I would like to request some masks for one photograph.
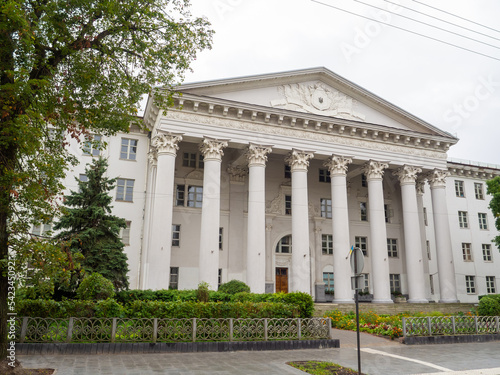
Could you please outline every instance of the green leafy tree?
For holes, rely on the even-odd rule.
[[[495,218],[495,225],[498,231],[500,231],[500,176],[496,176],[495,178],[486,182],[487,186],[487,193],[493,196],[490,202],[489,206]],[[496,236],[494,241],[500,252],[500,236]]]
[[[70,162],[74,162],[66,151],[68,137],[85,140],[93,132],[106,135],[121,131],[127,131],[137,112],[138,104],[142,95],[153,92],[155,103],[164,110],[173,102],[170,88],[180,80],[199,50],[210,48],[212,35],[208,21],[190,16],[188,0],[67,0],[3,0],[0,5],[0,268],[0,361],[7,356],[7,331],[8,251],[13,257],[18,245],[33,224],[47,222],[57,213],[58,204],[55,198],[62,189],[60,182]],[[19,235],[16,241],[12,240],[13,234]],[[159,85],[166,89],[153,89]],[[55,251],[56,247],[46,247]]]
[[[114,187],[116,179],[111,179],[105,176],[107,168],[107,161],[102,158],[96,158],[90,166],[86,168],[87,181],[81,181],[75,178],[78,183],[78,191],[72,191],[70,195],[65,196],[65,206],[62,210],[63,214],[53,228],[60,231],[56,236],[73,255],[83,255],[82,268],[86,273],[98,273],[111,281],[117,290],[128,289],[127,271],[128,273],[127,257],[124,251],[124,245],[120,237],[120,229],[126,227],[126,220],[110,214],[112,210],[111,203],[113,198],[108,194]],[[70,287],[72,292],[77,286],[81,273],[76,270]]]

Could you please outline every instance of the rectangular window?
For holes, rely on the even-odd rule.
[[[179,271],[179,267],[170,267],[170,274],[169,289],[173,290],[177,290],[178,288]]]
[[[488,230],[487,215],[486,213],[478,213],[479,227],[479,229],[484,230]]]
[[[390,222],[390,218],[392,215],[391,216],[391,211],[388,204],[384,204],[384,208],[385,222],[388,223]]]
[[[321,217],[326,218],[332,218],[332,203],[331,199],[323,198],[321,198],[320,201],[321,213]]]
[[[465,197],[464,184],[464,182],[459,180],[455,180],[455,186],[456,196],[459,197]]]
[[[390,274],[390,287],[391,293],[401,293],[400,274]]]
[[[475,284],[475,276],[470,275],[466,275],[465,277],[466,289],[467,294],[474,294],[476,293]]]
[[[495,276],[486,276],[486,285],[487,293],[490,294],[494,294],[496,293],[496,289]]]
[[[368,250],[367,247],[367,237],[362,237],[356,236],[355,239],[355,247],[359,248],[363,253],[364,257],[365,256],[369,255],[367,253]]]
[[[284,178],[291,178],[291,167],[289,165],[285,165],[284,168]]]
[[[83,149],[83,155],[95,156],[99,156],[102,147],[101,146],[102,136],[100,135],[92,135],[91,138],[84,142]]]
[[[180,230],[181,226],[177,224],[173,224],[172,227],[172,246],[179,247],[180,245]]]
[[[285,195],[285,215],[291,215],[292,213],[292,199],[291,195]]]
[[[116,199],[117,201],[121,201],[132,202],[133,200],[133,194],[134,184],[135,180],[131,179],[124,179],[118,178],[117,181],[117,192]]]
[[[363,276],[363,282],[362,287],[363,285],[362,292],[367,293],[369,293],[369,274],[365,273],[360,275]]]
[[[130,233],[131,221],[126,221],[126,227],[124,228],[122,228],[121,238],[124,245],[130,245]]]
[[[218,271],[218,286],[219,288],[222,284],[222,268],[219,268]]]
[[[367,178],[365,174],[362,174],[361,177],[361,185],[362,187],[366,187],[368,186],[367,182]]]
[[[189,207],[201,208],[202,206],[203,191],[203,187],[201,186],[188,186],[188,190],[187,205]]]
[[[223,229],[221,226],[219,229],[219,250],[223,250]]]
[[[462,228],[467,228],[469,227],[468,224],[467,212],[465,211],[458,211],[459,227]]]
[[[122,138],[121,140],[121,144],[120,159],[129,160],[136,160],[138,140],[134,139]]]
[[[489,244],[482,244],[482,246],[483,260],[486,262],[492,262],[492,258],[491,245]]]
[[[322,234],[322,254],[327,255],[332,255],[333,253],[333,239],[332,235],[328,234]]]
[[[185,185],[177,185],[176,188],[176,206],[184,206],[185,198]]]
[[[368,221],[367,210],[367,203],[365,202],[360,202],[360,220],[363,221]]]
[[[462,243],[462,247],[463,259],[465,261],[472,261],[471,243]]]
[[[398,250],[397,243],[397,239],[391,238],[387,238],[387,244],[388,256],[391,257],[395,258],[398,257]]]
[[[433,296],[434,292],[434,280],[433,275],[429,275],[430,287],[430,292]]]
[[[84,182],[88,182],[88,178],[86,174],[79,174],[79,181]]]
[[[50,224],[43,224],[33,225],[31,232],[32,235],[39,236],[43,236],[43,235],[47,236],[48,234],[52,229],[52,224],[48,223]]]
[[[334,289],[334,276],[333,272],[323,272],[323,279],[325,286],[325,292],[333,293]]]
[[[475,197],[475,198],[480,200],[484,200],[484,193],[483,184],[481,183],[474,183]]]
[[[427,210],[426,207],[423,207],[423,211],[424,225],[427,226],[428,226]]]
[[[183,161],[182,165],[185,167],[189,167],[194,168],[196,167],[196,153],[183,153]]]
[[[319,182],[321,182],[330,183],[331,181],[330,171],[327,169],[319,169]]]
[[[426,240],[426,248],[428,260],[431,260],[430,242],[429,240]]]

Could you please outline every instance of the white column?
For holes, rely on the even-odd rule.
[[[266,277],[265,273],[266,261],[266,239],[265,235],[266,231],[265,214],[265,169],[267,158],[267,154],[272,151],[270,146],[265,146],[250,144],[247,152],[249,172],[248,203],[247,256],[247,283],[252,293],[265,293],[265,285]]]
[[[454,269],[452,248],[446,197],[446,183],[447,171],[435,169],[427,176],[430,184],[433,210],[434,225],[436,242],[438,271],[440,292],[440,303],[453,303],[458,302],[456,287],[455,271]]]
[[[139,289],[148,289],[147,283],[147,279],[149,263],[149,245],[151,237],[154,207],[154,202],[157,166],[157,151],[152,146],[148,154],[149,166],[147,185],[146,188],[146,201],[144,218],[143,239],[141,258],[141,265],[139,281]]]
[[[409,296],[408,302],[413,303],[427,303],[425,288],[424,270],[423,265],[421,236],[419,216],[416,191],[416,184],[417,174],[421,172],[421,168],[405,165],[393,173],[399,178],[401,188],[405,247],[407,276]]]
[[[154,205],[150,246],[148,250],[148,264],[147,287],[154,290],[163,289],[168,289],[169,285],[170,266],[171,258],[172,224],[174,189],[175,161],[176,153],[178,149],[178,143],[183,139],[180,134],[159,134],[153,138],[152,142],[157,151],[158,158]]]
[[[334,289],[334,298],[333,303],[349,303],[353,301],[353,292],[351,288],[351,269],[348,256],[350,248],[349,226],[347,192],[347,185],[346,176],[348,165],[352,162],[352,158],[334,155],[332,155],[324,165],[329,168],[331,179],[332,222],[333,244]]]
[[[201,222],[199,268],[199,282],[207,282],[210,290],[217,290],[218,282],[219,247],[220,207],[220,191],[221,169],[221,162],[223,154],[223,148],[227,147],[228,142],[225,140],[221,140],[205,137],[202,144],[200,146],[200,150],[204,157],[203,201]]]
[[[313,156],[313,152],[307,152],[293,149],[286,160],[291,167],[292,181],[292,256],[291,279],[291,291],[296,292],[304,292],[310,294],[310,284],[311,280],[309,244],[309,224],[308,203],[307,172],[309,161]]]
[[[266,278],[265,293],[275,293],[275,287],[273,279],[274,276],[273,259],[272,239],[273,219],[272,217],[266,217],[266,268],[265,266]]]
[[[424,206],[423,197],[425,188],[426,178],[421,175],[417,179],[416,183],[417,201],[417,207],[419,215],[420,231],[420,235],[422,248],[421,250],[423,259],[424,277],[425,283],[426,297],[429,301],[432,297],[430,291],[429,265],[429,261],[427,251],[427,243],[426,228],[424,216]]]
[[[313,257],[311,260],[311,266],[315,265],[314,266],[314,281],[313,285],[315,293],[314,297],[316,301],[323,301],[325,297],[325,285],[323,280],[322,249],[322,226],[321,228],[322,221],[318,220],[315,220],[314,225],[314,248],[311,253]]]
[[[368,253],[368,257],[371,258],[371,268],[374,294],[373,303],[392,303],[389,279],[389,268],[387,246],[387,234],[385,220],[384,204],[383,185],[382,185],[384,170],[388,167],[388,163],[374,161],[370,160],[364,167],[364,172],[367,176],[368,188],[368,213],[370,225],[370,233]]]

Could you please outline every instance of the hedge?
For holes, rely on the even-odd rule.
[[[490,294],[492,295],[481,296],[483,297],[479,300],[479,304],[477,309],[478,315],[483,316],[500,316],[500,294]]]

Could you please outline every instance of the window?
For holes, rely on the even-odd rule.
[[[332,255],[333,253],[333,239],[332,235],[328,234],[323,234],[322,237],[322,254],[327,255]]]
[[[287,165],[285,165],[284,168],[284,178],[291,178],[291,166]]]
[[[434,292],[434,280],[433,275],[429,275],[430,287],[430,292],[433,296]]]
[[[218,271],[218,287],[220,287],[222,283],[222,268],[219,268]]]
[[[321,217],[326,218],[332,218],[332,203],[331,199],[323,198],[321,198],[320,201],[321,213]]]
[[[462,243],[462,247],[463,259],[465,261],[472,261],[471,243]]]
[[[429,240],[426,240],[426,246],[427,256],[428,260],[431,260],[430,242]]]
[[[487,215],[486,213],[478,213],[479,227],[482,230],[488,230]]]
[[[223,250],[223,229],[221,226],[219,229],[219,250]]]
[[[180,245],[180,230],[181,226],[178,224],[173,224],[172,227],[172,246],[179,247]]]
[[[138,140],[134,139],[122,138],[121,140],[121,144],[120,159],[131,160],[136,160]]]
[[[486,262],[492,262],[492,258],[491,245],[489,244],[482,244],[482,246],[483,260]]]
[[[182,165],[185,167],[196,168],[203,169],[204,167],[204,161],[203,157],[204,156],[199,153],[190,153],[184,152],[186,153],[183,153]]]
[[[390,274],[390,287],[391,293],[401,293],[400,274]]]
[[[291,215],[292,213],[292,199],[291,195],[285,195],[285,215]]]
[[[363,221],[368,221],[367,210],[367,203],[365,202],[360,202],[360,220]]]
[[[187,206],[190,207],[201,208],[202,206],[203,191],[203,187],[201,186],[188,186],[188,191]]]
[[[83,155],[95,156],[99,156],[100,155],[102,136],[100,135],[93,135],[90,139],[84,142],[83,151]]]
[[[459,227],[462,228],[468,228],[468,223],[467,212],[465,211],[458,211]]]
[[[122,228],[121,237],[122,241],[124,245],[130,245],[130,233],[131,221],[126,221],[126,227],[124,228]]]
[[[176,185],[176,206],[184,206],[185,196],[185,185]]]
[[[487,293],[490,294],[494,294],[496,293],[495,276],[486,276],[486,285]]]
[[[475,276],[470,275],[466,275],[465,277],[466,289],[467,294],[474,294],[476,293],[475,284]]]
[[[474,183],[475,197],[476,199],[483,200],[484,198],[484,193],[483,184],[481,183]]]
[[[361,275],[363,278],[362,285],[362,289],[361,291],[365,293],[369,293],[369,274],[365,273],[367,274],[361,274]]]
[[[169,289],[177,290],[178,288],[179,271],[179,267],[170,267],[170,276]]]
[[[118,178],[117,181],[117,192],[116,199],[117,201],[121,201],[132,202],[133,200],[133,195],[134,181],[136,180],[130,179],[124,179]]]
[[[464,183],[463,181],[455,180],[455,188],[456,196],[459,197],[465,197],[464,187]]]
[[[276,247],[276,253],[291,253],[292,251],[292,239],[291,235],[289,235],[281,238]]]
[[[86,174],[80,174],[79,177],[79,181],[84,182],[88,182],[88,178]]]
[[[391,211],[388,204],[384,204],[384,208],[385,222],[388,223],[390,222],[390,218],[392,215],[391,216]]]
[[[330,183],[331,181],[330,171],[327,169],[319,169],[319,182],[323,182]]]
[[[367,182],[367,178],[365,174],[362,174],[361,177],[361,185],[362,187],[366,187],[368,186]]]
[[[52,224],[48,223],[50,224],[41,224],[35,225],[32,227],[31,234],[37,236],[47,236],[48,234],[52,229]]]
[[[325,292],[333,293],[334,289],[334,276],[333,272],[323,272],[323,281],[325,285]]]
[[[363,253],[364,256],[367,256],[367,237],[360,237],[356,236],[355,239],[355,247],[359,248]]]
[[[427,226],[428,226],[427,210],[426,207],[423,207],[423,211],[424,225]]]
[[[394,257],[394,258],[398,257],[398,250],[397,243],[397,239],[391,238],[387,238],[387,244],[388,256],[390,257]]]

